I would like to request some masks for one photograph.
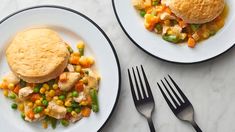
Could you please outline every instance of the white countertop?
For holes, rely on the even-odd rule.
[[[113,115],[101,132],[147,132],[149,129],[146,121],[136,110],[131,96],[128,78],[127,77],[127,68],[138,65],[143,64],[151,86],[155,98],[156,106],[153,117],[154,122],[157,132],[194,132],[193,128],[188,124],[180,121],[173,115],[159,91],[156,82],[158,81],[168,74],[170,74],[177,82],[186,95],[190,100],[194,107],[196,115],[196,121],[203,131],[208,132],[235,132],[235,107],[234,103],[235,99],[235,54],[234,49],[219,57],[210,61],[204,63],[191,65],[181,65],[165,62],[154,58],[148,55],[136,47],[126,36],[121,29],[115,17],[112,7],[111,0],[1,0],[0,9],[0,17],[1,19],[18,10],[28,7],[37,5],[52,4],[64,6],[74,9],[86,15],[96,22],[105,32],[111,40],[118,54],[122,72],[122,83],[119,101]]]

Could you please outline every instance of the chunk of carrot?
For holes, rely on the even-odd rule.
[[[193,38],[189,38],[188,41],[188,47],[193,48],[195,47],[196,43],[194,39]]]
[[[83,107],[85,108],[82,108],[81,113],[83,117],[89,117],[91,112],[91,109],[87,107]]]
[[[32,94],[30,98],[31,101],[34,102],[37,100],[38,100],[42,97],[38,94]]]
[[[27,112],[26,116],[31,119],[33,120],[34,118],[34,114],[32,110],[31,110]]]
[[[20,86],[18,85],[17,84],[13,91],[14,93],[18,94],[20,89]]]
[[[78,81],[78,83],[76,83],[75,88],[77,92],[82,92],[84,89],[84,85],[82,81]]]

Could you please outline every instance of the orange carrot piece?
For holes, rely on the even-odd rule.
[[[8,87],[8,83],[6,82],[2,82],[0,87],[4,89],[7,89]]]
[[[20,86],[18,85],[17,84],[13,91],[14,93],[18,94],[20,89]]]
[[[30,98],[31,101],[34,102],[37,100],[41,98],[42,97],[38,94],[32,94]]]
[[[82,92],[84,90],[84,86],[82,81],[78,81],[78,82],[75,86],[76,91],[78,92]]]
[[[193,38],[189,38],[188,41],[188,47],[193,48],[195,47],[196,43],[194,39]]]
[[[32,110],[31,110],[27,112],[26,116],[31,119],[33,120],[34,118],[34,114]]]
[[[85,108],[82,108],[81,113],[83,117],[89,117],[91,112],[91,109],[87,107],[83,107]]]

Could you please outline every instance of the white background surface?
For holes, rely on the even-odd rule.
[[[235,132],[235,102],[235,68],[234,70],[235,62],[235,50],[233,49],[221,56],[208,62],[192,65],[180,65],[164,62],[154,58],[146,54],[131,43],[125,35],[118,24],[112,9],[111,0],[1,0],[0,9],[0,18],[3,18],[11,13],[26,7],[44,4],[53,4],[65,6],[79,11],[86,15],[96,22],[106,33],[114,44],[120,60],[122,71],[122,89],[117,107],[112,117],[102,131],[103,132],[148,132],[148,128],[146,120],[138,114],[134,106],[130,91],[128,78],[127,77],[127,68],[137,65],[142,64],[144,65],[155,98],[156,108],[153,116],[154,123],[158,132],[192,132],[194,131],[191,126],[176,119],[168,107],[156,85],[156,81],[158,81],[168,74],[170,74],[175,79],[194,106],[196,114],[196,120],[204,132]]]

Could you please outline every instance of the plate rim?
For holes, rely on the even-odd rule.
[[[226,53],[231,50],[231,49],[235,47],[235,43],[229,48],[223,52],[221,52],[221,53],[209,58],[202,60],[194,62],[180,62],[164,59],[158,56],[151,53],[142,47],[130,36],[122,24],[117,12],[115,5],[115,0],[112,0],[112,5],[115,16],[121,28],[126,35],[132,42],[132,43],[147,54],[153,57],[162,61],[171,63],[176,64],[186,65],[195,64],[206,62],[214,59]]]
[[[68,7],[55,5],[39,5],[37,6],[33,6],[25,8],[19,10],[14,12],[7,16],[2,18],[0,22],[0,24],[1,24],[8,19],[22,12],[34,9],[41,8],[54,8],[68,11],[80,16],[87,20],[97,28],[102,34],[108,42],[111,48],[115,58],[116,63],[118,70],[118,87],[117,96],[115,100],[115,102],[110,114],[109,113],[108,117],[102,125],[97,131],[101,131],[108,122],[112,116],[116,107],[118,103],[121,89],[121,70],[120,63],[118,57],[118,56],[114,47],[111,41],[101,27],[91,19],[85,15],[78,11],[74,9]]]

